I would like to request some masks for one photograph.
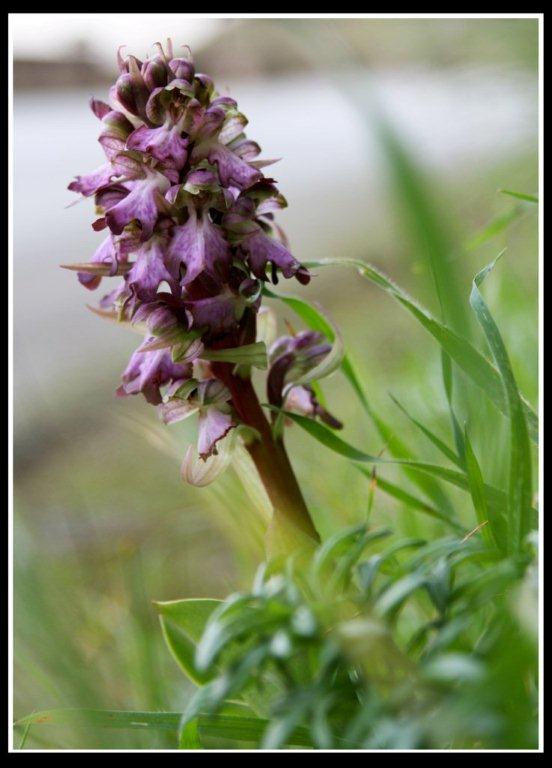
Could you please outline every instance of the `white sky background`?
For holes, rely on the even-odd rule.
[[[92,56],[100,62],[111,62],[119,45],[126,45],[131,52],[141,58],[152,52],[152,41],[165,41],[168,36],[172,37],[176,55],[180,44],[187,44],[193,49],[203,44],[219,30],[224,21],[217,19],[193,18],[186,14],[35,14],[11,13],[10,17],[15,58],[34,58],[63,59],[70,55],[76,44],[81,41],[87,45]]]

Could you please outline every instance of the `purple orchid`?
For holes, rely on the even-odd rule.
[[[257,338],[256,322],[265,281],[277,282],[279,274],[306,284],[311,276],[292,255],[282,233],[273,220],[275,213],[287,204],[271,179],[265,177],[260,169],[274,161],[259,161],[260,145],[244,136],[247,120],[232,97],[217,95],[211,78],[196,71],[190,55],[175,57],[170,42],[165,50],[159,44],[153,57],[144,61],[117,52],[120,75],[109,93],[109,103],[93,98],[89,105],[101,124],[100,142],[107,161],[89,174],[76,177],[68,188],[86,197],[94,197],[99,217],[92,225],[96,231],[107,230],[89,265],[72,265],[85,288],[96,289],[104,277],[119,276],[121,283],[101,300],[99,314],[133,324],[147,335],[130,360],[117,393],[122,396],[142,393],[148,402],[158,406],[163,420],[169,424],[197,413],[199,434],[197,453],[204,462],[217,454],[217,446],[238,424],[245,424],[269,441],[269,424],[258,415],[262,412],[250,383],[251,365],[266,367],[266,348]],[[277,407],[285,407],[339,425],[318,403],[310,386],[295,385],[299,373],[328,354],[329,347],[318,334],[299,335],[278,341],[271,354],[272,364],[268,378],[269,402]],[[255,414],[243,404],[244,396],[257,403]]]

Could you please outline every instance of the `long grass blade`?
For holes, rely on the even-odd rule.
[[[347,266],[356,268],[361,275],[388,293],[413,315],[424,328],[432,335],[445,351],[473,382],[480,387],[502,413],[509,416],[509,408],[500,373],[494,365],[490,362],[466,339],[460,336],[435,318],[381,272],[368,263],[354,259],[323,259],[304,263],[306,267]],[[534,442],[538,442],[538,418],[531,406],[522,398],[523,406],[531,438]]]
[[[388,459],[368,454],[351,445],[339,437],[330,429],[312,419],[286,411],[285,415],[299,425],[313,437],[336,453],[354,462],[387,465],[408,465],[411,469],[426,473],[469,493],[469,485],[466,473],[426,462],[422,462],[408,459]],[[507,494],[491,485],[485,484],[485,492],[487,500],[487,504],[495,510],[498,515],[506,512],[508,499]],[[529,508],[529,519],[532,523],[535,517],[535,509]]]
[[[436,435],[418,420],[411,416],[404,406],[391,394],[390,395],[391,399],[408,419],[421,431],[436,448],[454,464],[463,469],[463,465],[460,459],[452,449],[448,446]]]
[[[503,194],[531,203],[538,204],[539,200],[537,196],[525,193],[522,193],[515,191],[504,189],[499,189],[498,191]]]
[[[465,436],[466,458],[466,467],[469,489],[476,515],[478,526],[483,526],[481,530],[484,539],[489,545],[493,545],[493,539],[503,547],[504,543],[503,535],[504,529],[504,518],[493,518],[492,514],[489,509],[486,498],[483,478],[479,463],[472,446],[466,425]]]
[[[532,487],[532,463],[526,414],[507,352],[499,331],[480,292],[479,287],[496,264],[499,255],[492,263],[479,271],[473,280],[470,303],[484,332],[502,380],[510,419],[510,457],[508,503],[508,541],[510,551],[515,552],[520,550],[524,538],[530,527],[530,518]]]
[[[416,252],[425,256],[433,278],[443,320],[449,326],[464,333],[469,329],[471,319],[465,305],[461,282],[454,256],[455,247],[454,236],[446,223],[446,211],[441,210],[432,192],[432,186],[391,124],[379,112],[373,112],[373,121],[379,141],[387,159],[396,198],[402,211],[409,241],[413,243]]]

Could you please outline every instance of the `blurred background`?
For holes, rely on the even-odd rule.
[[[96,302],[59,263],[87,261],[101,237],[89,227],[94,217],[91,201],[78,202],[66,188],[71,178],[101,164],[97,122],[87,105],[90,94],[104,99],[116,73],[115,51],[120,44],[143,59],[158,39],[191,46],[198,69],[213,76],[220,92],[233,95],[249,119],[248,136],[261,143],[264,158],[282,157],[273,173],[290,206],[280,217],[296,258],[349,257],[368,259],[437,313],[434,253],[447,254],[443,278],[460,306],[450,321],[464,334],[479,338],[466,309],[472,275],[507,245],[508,251],[484,291],[510,351],[520,386],[533,405],[537,396],[537,223],[534,209],[497,191],[503,188],[534,194],[537,190],[537,20],[511,20],[214,20],[166,14],[11,14],[14,61],[15,490],[15,716],[59,706],[178,710],[188,693],[185,681],[164,647],[152,601],[194,596],[223,596],[247,583],[262,555],[262,532],[252,503],[232,468],[208,489],[191,489],[179,481],[178,465],[195,428],[163,428],[142,399],[115,400],[114,393],[136,338],[94,316],[84,305]],[[451,442],[437,347],[390,298],[345,269],[319,273],[306,289],[288,283],[279,288],[321,301],[338,324],[364,379],[372,406],[408,441],[413,429],[388,395],[392,393],[414,414]],[[354,468],[291,428],[288,439],[292,460],[322,534],[363,518],[366,510],[367,482]],[[57,730],[52,726],[29,733],[27,747],[159,747],[173,742],[117,732]],[[373,454],[386,447],[371,423],[362,415],[345,382],[336,374],[324,387],[331,411],[346,423],[345,438]],[[501,424],[495,430],[480,430],[475,439],[488,474],[500,473]],[[374,518],[414,533],[417,525],[394,501],[376,496]],[[415,438],[416,458],[436,459],[431,447]]]

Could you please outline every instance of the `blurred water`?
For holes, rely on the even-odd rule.
[[[99,297],[77,286],[74,275],[57,269],[60,263],[87,260],[103,236],[92,231],[93,209],[89,200],[66,209],[75,196],[65,189],[74,174],[86,172],[102,163],[102,153],[96,141],[99,125],[86,106],[87,93],[69,91],[16,93],[14,102],[14,219],[15,339],[15,381],[16,431],[20,437],[33,439],[37,417],[53,425],[60,408],[79,407],[79,399],[121,368],[136,339],[90,315],[83,305]],[[366,130],[365,117],[356,104],[324,79],[306,76],[259,82],[235,82],[229,90],[251,121],[250,135],[263,146],[263,156],[285,158],[272,171],[291,206],[281,216],[296,255],[301,259],[344,252],[348,243],[369,235],[381,215],[380,194],[385,180],[376,147]],[[450,72],[422,70],[373,72],[369,84],[360,73],[341,73],[340,79],[360,103],[371,91],[414,149],[419,162],[441,173],[478,174],[510,153],[534,146],[536,129],[536,83],[530,74],[481,70]]]

